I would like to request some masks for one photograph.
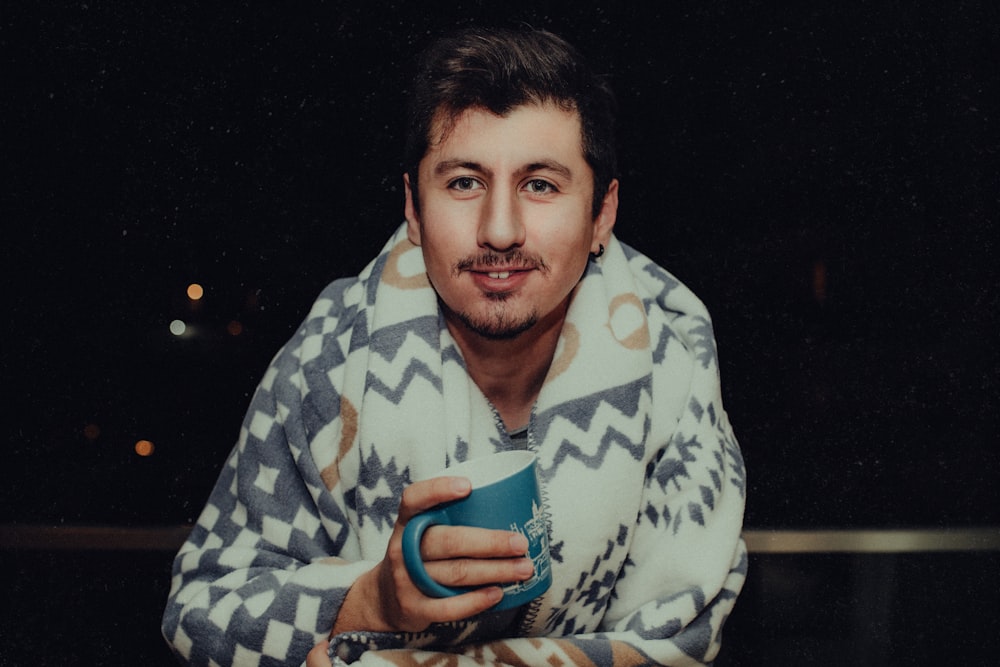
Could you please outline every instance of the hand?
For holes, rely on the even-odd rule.
[[[315,646],[309,653],[306,660],[306,667],[333,667],[328,655],[329,642],[325,640]]]
[[[384,559],[374,568],[360,577],[348,592],[333,629],[333,634],[358,630],[398,632],[420,632],[432,623],[462,620],[487,610],[502,599],[502,590],[496,583],[528,580],[533,575],[533,565],[526,555],[529,546],[525,537],[515,532],[466,527],[433,526],[425,532],[421,546],[421,552],[428,574],[438,582],[448,586],[474,587],[472,591],[453,597],[431,599],[416,588],[405,567],[402,554],[402,534],[407,522],[415,515],[442,503],[463,498],[471,492],[471,484],[466,478],[442,477],[412,484],[403,493],[397,519]]]

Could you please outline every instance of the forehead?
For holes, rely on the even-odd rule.
[[[433,161],[463,157],[482,159],[489,157],[498,159],[547,154],[557,155],[566,160],[575,159],[584,160],[582,129],[579,113],[574,109],[567,109],[550,103],[521,105],[504,114],[499,115],[480,107],[469,108],[454,116],[439,112],[431,126],[428,147],[424,159]],[[461,153],[471,153],[465,157]]]

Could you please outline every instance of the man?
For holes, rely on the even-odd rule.
[[[435,44],[421,60],[409,110],[404,223],[360,277],[334,282],[323,292],[298,332],[274,359],[254,397],[237,445],[190,537],[178,554],[162,630],[180,657],[193,664],[300,664],[308,652],[310,664],[432,664],[447,651],[446,664],[700,664],[712,661],[720,646],[720,631],[746,576],[746,556],[740,536],[745,488],[742,459],[721,404],[714,342],[708,315],[698,300],[671,276],[612,235],[618,204],[611,95],[571,46],[549,33],[469,31]],[[453,598],[427,598],[413,585],[401,561],[401,533],[415,513],[469,494],[468,479],[427,476],[449,464],[519,447],[537,453],[550,536],[553,584],[539,599],[511,611],[489,612],[503,594],[497,584],[532,577],[523,537],[514,533],[455,527],[432,527],[421,545],[432,578],[473,590]]]

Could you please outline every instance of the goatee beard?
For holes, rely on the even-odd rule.
[[[488,340],[497,341],[514,339],[530,329],[539,321],[539,314],[534,311],[519,319],[513,319],[505,306],[505,301],[512,296],[512,292],[494,292],[483,295],[493,303],[493,311],[483,315],[476,315],[466,312],[452,311],[442,302],[442,306],[448,310],[470,331]],[[540,256],[525,252],[518,248],[507,252],[487,251],[478,256],[470,256],[456,263],[452,273],[457,276],[464,272],[478,268],[500,266],[535,270],[543,274],[549,272],[549,268]]]
[[[513,340],[530,329],[538,322],[538,316],[536,312],[532,312],[520,319],[512,319],[501,304],[506,296],[494,295],[497,305],[491,314],[480,316],[474,316],[466,312],[453,312],[460,322],[470,331],[488,340]]]

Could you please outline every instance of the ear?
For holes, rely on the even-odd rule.
[[[617,218],[619,183],[618,179],[612,179],[602,203],[601,208],[594,220],[594,231],[592,242],[591,253],[598,254],[601,245],[605,246],[609,245],[612,232]]]
[[[419,217],[414,202],[413,191],[410,183],[409,174],[404,173],[403,178],[404,182],[405,198],[404,214],[407,222],[407,235],[410,242],[417,246],[421,246],[421,227]]]

